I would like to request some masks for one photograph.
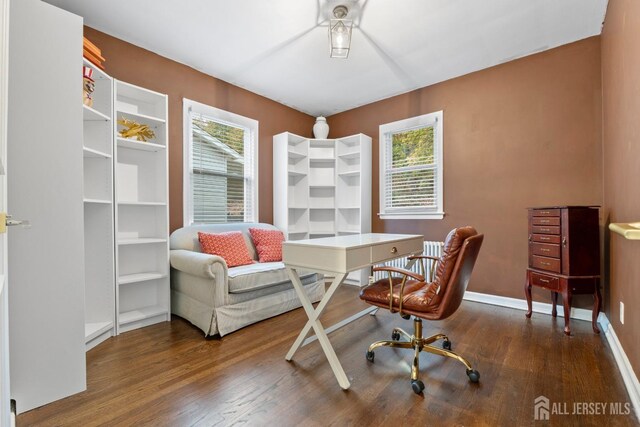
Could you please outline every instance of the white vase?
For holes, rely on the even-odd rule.
[[[326,121],[326,118],[322,116],[316,118],[316,121],[313,127],[313,134],[316,139],[327,139],[329,132],[329,127]]]

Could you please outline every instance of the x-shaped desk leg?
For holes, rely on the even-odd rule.
[[[346,278],[347,274],[336,274],[335,278],[315,310],[305,291],[296,270],[287,266],[286,269],[298,296],[309,319],[285,357],[286,361],[290,361],[297,350],[302,344],[312,327],[333,371],[341,388],[348,389],[350,384],[344,371],[326,334],[324,328],[319,320],[320,315],[335,292],[342,282]]]

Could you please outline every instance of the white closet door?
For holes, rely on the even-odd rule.
[[[16,400],[18,412],[23,412],[86,389],[84,326],[83,174],[82,143],[82,18],[37,0],[11,0],[10,10],[8,164],[8,201],[13,218],[30,220],[31,228],[13,227],[9,236],[9,268],[10,274],[9,311],[11,396]]]

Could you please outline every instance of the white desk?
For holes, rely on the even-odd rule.
[[[348,389],[350,384],[329,340],[327,334],[376,309],[375,307],[360,312],[325,330],[318,318],[337,289],[342,283],[349,272],[360,269],[392,259],[423,253],[423,235],[379,234],[360,234],[344,236],[283,242],[283,262],[309,320],[301,331],[285,358],[290,361],[298,348],[318,339],[340,386],[344,389]],[[333,274],[336,276],[315,310],[304,290],[297,272],[298,268]],[[312,327],[316,335],[304,340]]]

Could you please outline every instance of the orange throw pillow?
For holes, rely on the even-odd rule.
[[[255,263],[250,255],[243,236],[241,232],[237,231],[214,234],[198,232],[198,237],[200,244],[203,253],[220,256],[224,259],[228,267],[232,267]]]
[[[281,231],[256,228],[248,228],[255,247],[258,254],[259,262],[273,262],[282,261],[282,244],[284,240],[284,235]]]

